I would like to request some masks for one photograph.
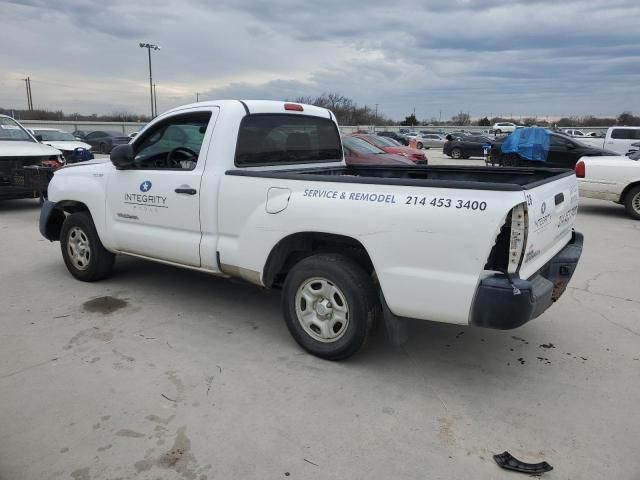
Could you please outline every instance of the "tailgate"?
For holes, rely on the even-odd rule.
[[[520,269],[520,278],[525,279],[529,278],[548,262],[570,241],[578,207],[579,198],[577,181],[575,175],[571,175],[558,178],[553,181],[525,191],[528,224],[525,253]]]

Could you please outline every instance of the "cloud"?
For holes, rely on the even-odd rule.
[[[147,40],[162,45],[162,51],[153,53],[154,77],[158,84],[158,102],[161,110],[193,100],[197,91],[202,98],[289,98],[335,91],[368,105],[378,104],[382,113],[400,119],[415,108],[419,118],[448,117],[463,109],[476,116],[500,113],[522,115],[616,114],[623,110],[640,110],[635,84],[640,66],[640,32],[637,27],[640,4],[631,0],[574,0],[566,2],[547,0],[488,0],[420,1],[416,0],[351,2],[329,0],[301,4],[296,0],[242,0],[214,2],[195,0],[181,2],[62,0],[0,1],[3,44],[0,54],[0,107],[21,107],[25,102],[23,77],[30,74],[36,105],[68,111],[107,113],[115,110],[148,111],[148,70],[146,54],[136,43]]]

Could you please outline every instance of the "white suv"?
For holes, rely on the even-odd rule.
[[[517,128],[520,128],[515,123],[507,122],[498,122],[493,125],[493,131],[497,134],[506,133],[510,133],[514,132]]]

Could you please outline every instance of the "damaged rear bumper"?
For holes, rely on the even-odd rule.
[[[539,316],[555,301],[562,295],[575,270],[582,252],[583,244],[583,235],[574,231],[571,241],[539,271],[532,277],[526,280],[513,277],[509,279],[506,275],[498,274],[483,279],[478,287],[472,309],[469,323],[476,326],[498,329],[511,329],[519,327],[530,320]]]

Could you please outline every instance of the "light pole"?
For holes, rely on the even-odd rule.
[[[376,102],[375,107],[375,111],[374,130],[375,132],[375,126],[377,126],[378,120],[378,105]]]
[[[147,48],[148,50],[149,75],[150,87],[151,116],[151,118],[154,118],[156,114],[154,106],[154,99],[153,84],[152,75],[151,54],[151,50],[160,50],[160,46],[153,44],[140,42],[139,45],[140,48]]]

